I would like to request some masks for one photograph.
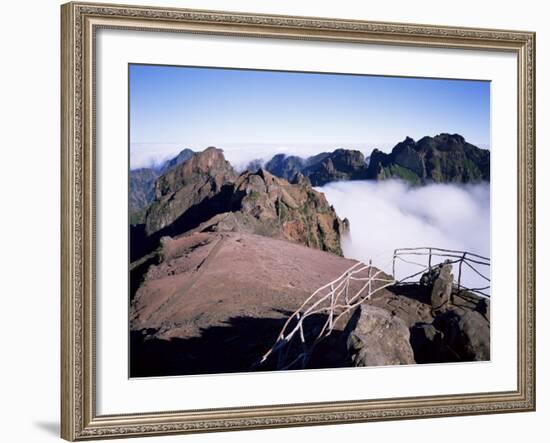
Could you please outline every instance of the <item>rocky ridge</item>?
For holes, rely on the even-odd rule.
[[[465,141],[463,137],[457,134],[441,134],[434,137],[425,137],[416,142],[411,138],[407,137],[403,142],[397,144],[389,154],[376,150],[371,153],[368,170],[368,179],[383,180],[393,178],[401,179],[415,185],[430,183],[476,183],[490,180],[490,151],[479,148]]]
[[[340,240],[348,228],[348,221],[340,219],[323,194],[313,189],[310,182],[302,176],[297,176],[292,184],[271,174],[264,169],[253,172],[247,171],[238,176],[224,157],[221,150],[209,148],[160,177],[155,184],[156,198],[147,211],[145,218],[145,231],[147,235],[178,235],[205,223],[211,231],[245,232],[293,241],[311,247],[342,255]]]
[[[426,136],[416,142],[410,137],[399,143],[388,154],[375,148],[367,160],[361,152],[353,149],[337,149],[332,152],[326,152],[307,158],[277,154],[265,164],[264,168],[276,176],[291,180],[298,172],[308,177],[314,186],[321,186],[332,181],[353,180],[384,180],[392,178],[403,180],[413,185],[419,185],[429,183],[476,183],[490,180],[490,151],[479,148],[467,142],[461,135],[444,133],[433,137]],[[250,171],[259,163],[249,164]]]

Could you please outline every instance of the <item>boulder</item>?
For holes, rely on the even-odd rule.
[[[448,306],[451,301],[451,297],[453,288],[453,281],[452,264],[445,262],[439,266],[439,271],[433,283],[431,294],[431,300],[432,312],[436,313],[440,311],[444,311]]]
[[[473,310],[461,314],[455,311],[448,311],[437,316],[434,321],[434,326],[443,333],[445,346],[457,356],[458,361],[486,361],[490,359],[490,323],[482,314]]]
[[[378,366],[411,364],[415,363],[413,351],[409,341],[410,334],[405,322],[388,311],[378,307],[362,304],[355,312],[346,326],[344,333],[349,359],[352,366]]]
[[[410,342],[414,352],[414,358],[417,363],[429,363],[452,362],[457,361],[456,354],[446,346],[444,334],[432,324],[424,323],[417,323],[410,330]]]

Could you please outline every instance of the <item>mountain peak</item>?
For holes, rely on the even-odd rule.
[[[398,178],[413,184],[418,184],[434,182],[439,183],[473,183],[490,180],[490,152],[479,148],[465,141],[464,137],[459,134],[442,133],[433,137],[426,136],[415,142],[410,136],[395,146],[389,154],[380,153],[374,151],[370,161],[368,178],[380,180],[391,178]]]

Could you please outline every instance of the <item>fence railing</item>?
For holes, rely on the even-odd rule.
[[[490,259],[474,253],[462,251],[452,250],[430,247],[419,247],[417,248],[399,248],[394,251],[392,263],[392,274],[397,284],[405,284],[413,281],[412,279],[422,275],[438,266],[443,262],[454,265],[458,263],[458,274],[455,280],[456,286],[455,290],[458,292],[466,291],[474,293],[484,298],[490,298],[490,294],[488,291],[490,288]],[[487,284],[480,287],[469,287],[463,284],[464,271],[465,267],[471,271]],[[402,278],[397,278],[396,273],[396,263],[403,262],[408,264],[417,266],[419,270]],[[418,257],[423,257],[427,258],[427,263],[422,263],[418,261]]]
[[[480,255],[468,252],[429,247],[422,248],[401,248],[395,250],[391,261],[392,271],[391,276],[372,266],[372,259],[368,265],[361,262],[356,263],[334,280],[321,287],[311,294],[296,311],[291,314],[284,324],[274,344],[261,358],[257,365],[263,365],[270,357],[276,359],[276,369],[284,370],[297,366],[302,368],[306,367],[314,349],[320,341],[330,335],[341,318],[380,291],[391,286],[412,283],[412,279],[423,275],[443,263],[458,264],[458,276],[456,281],[455,290],[472,292],[484,298],[489,298],[488,286],[477,288],[469,288],[462,284],[463,266],[468,267],[483,279],[490,283],[489,277],[477,268],[490,268],[490,260]],[[396,265],[399,261],[421,268],[417,271],[398,280],[396,274]],[[306,330],[305,321],[309,318],[320,314],[326,317],[319,329],[313,328]],[[420,263],[417,257],[427,257],[427,263]],[[414,282],[418,283],[419,278]]]
[[[288,369],[294,366],[305,367],[315,346],[324,338],[331,334],[335,326],[342,317],[376,293],[395,283],[393,279],[372,266],[372,261],[368,265],[358,262],[348,269],[337,278],[318,289],[304,301],[302,305],[288,318],[274,344],[262,357],[259,364],[263,364],[271,356],[277,356],[277,369]],[[325,315],[326,319],[320,328],[319,332],[312,335],[305,331],[304,322],[309,318],[318,314]]]

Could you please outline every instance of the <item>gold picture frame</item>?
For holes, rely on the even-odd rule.
[[[73,2],[61,6],[62,143],[61,184],[61,288],[61,436],[69,441],[105,438],[343,423],[527,411],[535,410],[535,34],[531,32],[372,22],[319,18],[262,15],[256,14]],[[433,48],[456,48],[512,52],[518,56],[518,147],[518,285],[517,292],[518,314],[518,372],[517,389],[513,391],[372,400],[195,410],[100,416],[96,415],[95,364],[95,204],[94,127],[95,104],[94,39],[96,30],[101,28],[198,33],[209,34],[418,46]]]

